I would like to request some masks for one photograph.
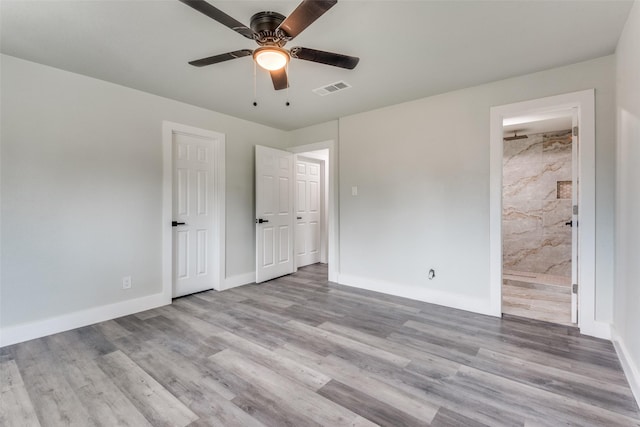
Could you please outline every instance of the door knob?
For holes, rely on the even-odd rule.
[[[257,219],[256,218],[256,223],[262,224],[263,223],[268,223],[269,221],[270,220],[265,220],[261,218]]]
[[[298,215],[297,219],[300,220],[303,218],[299,216]]]
[[[175,227],[181,225],[187,225],[185,224],[187,223],[183,222],[172,221],[172,227]]]
[[[572,227],[573,225],[573,221],[569,221],[565,223],[565,225],[570,226]]]

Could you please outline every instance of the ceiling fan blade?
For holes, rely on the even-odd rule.
[[[349,56],[340,54],[323,51],[301,47],[295,47],[290,50],[291,57],[304,60],[315,62],[347,69],[354,69],[357,65],[359,61],[358,57]]]
[[[244,49],[242,50],[234,51],[200,59],[188,62],[189,64],[194,66],[199,67],[210,65],[238,58],[252,55],[253,51],[248,49]]]
[[[178,0],[207,16],[215,20],[225,26],[237,32],[247,38],[254,39],[254,34],[253,30],[215,7],[203,0]]]
[[[283,31],[289,39],[292,39],[298,35],[333,6],[337,3],[337,0],[303,0],[297,7],[279,26],[278,29]]]
[[[286,67],[280,68],[282,69],[270,71],[271,76],[275,90],[280,90],[285,89],[289,87],[287,74]]]

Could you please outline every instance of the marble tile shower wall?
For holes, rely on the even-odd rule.
[[[525,139],[504,142],[503,173],[503,269],[567,276],[571,276],[571,228],[564,223],[571,221],[572,199],[558,199],[558,181],[572,181],[572,146],[571,130],[558,132],[534,134]]]

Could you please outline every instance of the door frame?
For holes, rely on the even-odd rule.
[[[164,297],[169,304],[173,295],[173,229],[171,225],[173,209],[173,134],[181,134],[213,141],[214,165],[214,186],[213,190],[214,204],[213,220],[214,244],[212,251],[212,265],[217,274],[213,275],[212,287],[216,290],[223,290],[226,276],[225,263],[225,234],[226,230],[225,183],[225,134],[163,120],[162,127],[163,176],[162,195],[162,287]]]
[[[578,326],[583,334],[609,339],[610,332],[607,323],[596,321],[595,302],[595,153],[595,114],[594,89],[582,91],[494,107],[490,110],[490,305],[492,314],[499,317],[502,315],[502,191],[503,149],[503,119],[524,114],[539,113],[555,110],[577,108],[578,113],[580,148],[578,155],[579,179],[578,185],[579,199],[579,213],[580,221],[578,231],[578,270],[580,281],[578,289],[579,309]]]
[[[334,139],[325,141],[292,147],[287,149],[294,154],[302,154],[306,152],[328,149],[328,187],[324,190],[328,192],[328,205],[327,209],[328,213],[327,223],[328,237],[328,280],[337,283],[339,278],[339,228],[338,175],[338,158],[337,145]]]

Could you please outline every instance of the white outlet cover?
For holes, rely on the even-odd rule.
[[[122,288],[125,289],[130,289],[132,285],[132,281],[131,276],[124,276],[122,280]]]

